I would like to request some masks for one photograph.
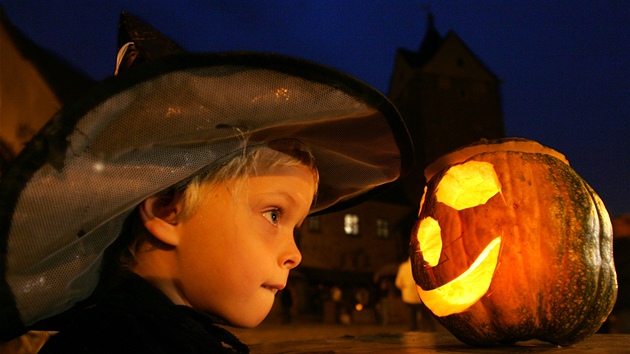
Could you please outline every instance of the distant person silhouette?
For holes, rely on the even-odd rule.
[[[413,277],[410,260],[409,257],[406,261],[400,264],[398,270],[395,282],[396,287],[401,290],[402,299],[409,309],[409,330],[414,331],[418,330],[418,323],[417,318],[419,312],[421,315],[422,331],[435,331],[435,324],[432,315],[426,306],[422,302],[417,292],[417,286]]]

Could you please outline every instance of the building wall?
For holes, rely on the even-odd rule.
[[[4,146],[6,156],[0,156],[3,160],[9,160],[20,152],[25,144],[53,115],[61,106],[61,102],[47,83],[42,77],[33,63],[21,54],[3,24],[0,28],[0,84],[0,144]]]
[[[24,146],[48,121],[62,106],[75,100],[84,94],[85,90],[95,85],[93,80],[75,69],[56,55],[34,43],[17,29],[8,19],[0,8],[0,172],[6,162],[10,161],[21,151]]]
[[[319,216],[320,227],[318,231],[309,229],[314,218],[307,218],[299,236],[299,245],[303,258],[301,266],[336,271],[349,271],[376,272],[386,265],[402,261],[405,257],[411,229],[410,218],[415,219],[415,211],[403,206],[375,201],[368,201],[352,208],[339,212]],[[355,235],[347,235],[344,230],[344,218],[346,214],[353,214],[359,217],[359,233]],[[389,237],[385,238],[377,236],[377,219],[387,220],[389,227]]]

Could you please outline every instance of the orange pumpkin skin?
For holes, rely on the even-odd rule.
[[[414,277],[419,287],[425,290],[438,288],[465,272],[491,239],[501,236],[498,260],[488,291],[476,302],[465,311],[435,318],[461,341],[476,346],[510,345],[523,340],[537,339],[564,346],[578,342],[594,334],[609,315],[616,299],[617,285],[612,256],[612,228],[609,216],[601,200],[588,184],[564,161],[545,153],[505,150],[496,147],[506,142],[529,145],[537,143],[520,139],[508,140],[479,143],[470,157],[458,157],[460,162],[448,163],[428,181],[419,216],[411,238],[411,254]],[[502,189],[484,204],[458,211],[436,200],[436,191],[440,181],[451,167],[470,160],[487,162],[493,165]],[[428,217],[437,220],[441,228],[442,252],[437,265],[429,266],[425,261],[422,248],[416,235],[420,221]],[[484,145],[488,146],[488,152],[482,152]]]

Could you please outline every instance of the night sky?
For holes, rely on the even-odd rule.
[[[443,35],[453,29],[482,62],[502,80],[503,111],[507,135],[536,140],[565,154],[574,168],[600,195],[612,216],[630,212],[630,67],[630,1],[543,0],[525,1],[492,0],[412,1],[373,0],[261,1],[208,0],[186,1],[122,1],[0,0],[9,19],[32,40],[62,57],[78,69],[100,81],[114,71],[119,12],[126,11],[150,24],[189,51],[204,52],[247,50],[275,52],[302,57],[346,71],[387,94],[397,48],[417,50],[426,31],[427,5],[435,17],[436,28]]]

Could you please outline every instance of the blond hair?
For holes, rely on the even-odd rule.
[[[263,146],[254,150],[250,153],[234,157],[230,161],[219,168],[209,173],[195,176],[188,184],[183,195],[183,208],[179,220],[186,220],[194,213],[202,202],[215,187],[220,183],[229,182],[234,191],[240,190],[243,180],[249,177],[265,174],[270,172],[279,167],[304,166],[308,168],[312,171],[315,183],[316,191],[319,179],[319,175],[315,165],[314,159],[308,150],[298,150],[284,151],[271,148],[267,146]]]
[[[182,199],[183,207],[176,220],[181,221],[186,220],[192,216],[217,185],[228,182],[232,192],[238,192],[246,179],[254,176],[272,173],[278,167],[304,166],[311,170],[314,179],[316,196],[319,179],[319,174],[315,164],[315,159],[308,149],[301,143],[289,140],[274,142],[258,147],[251,148],[232,158],[228,162],[209,172],[196,175],[183,187],[168,189],[158,194],[166,195],[172,194],[179,190],[183,190]],[[135,255],[145,243],[157,248],[164,247],[143,225],[136,210],[128,219],[118,241],[119,245],[118,260],[120,266],[127,268],[135,263]]]

